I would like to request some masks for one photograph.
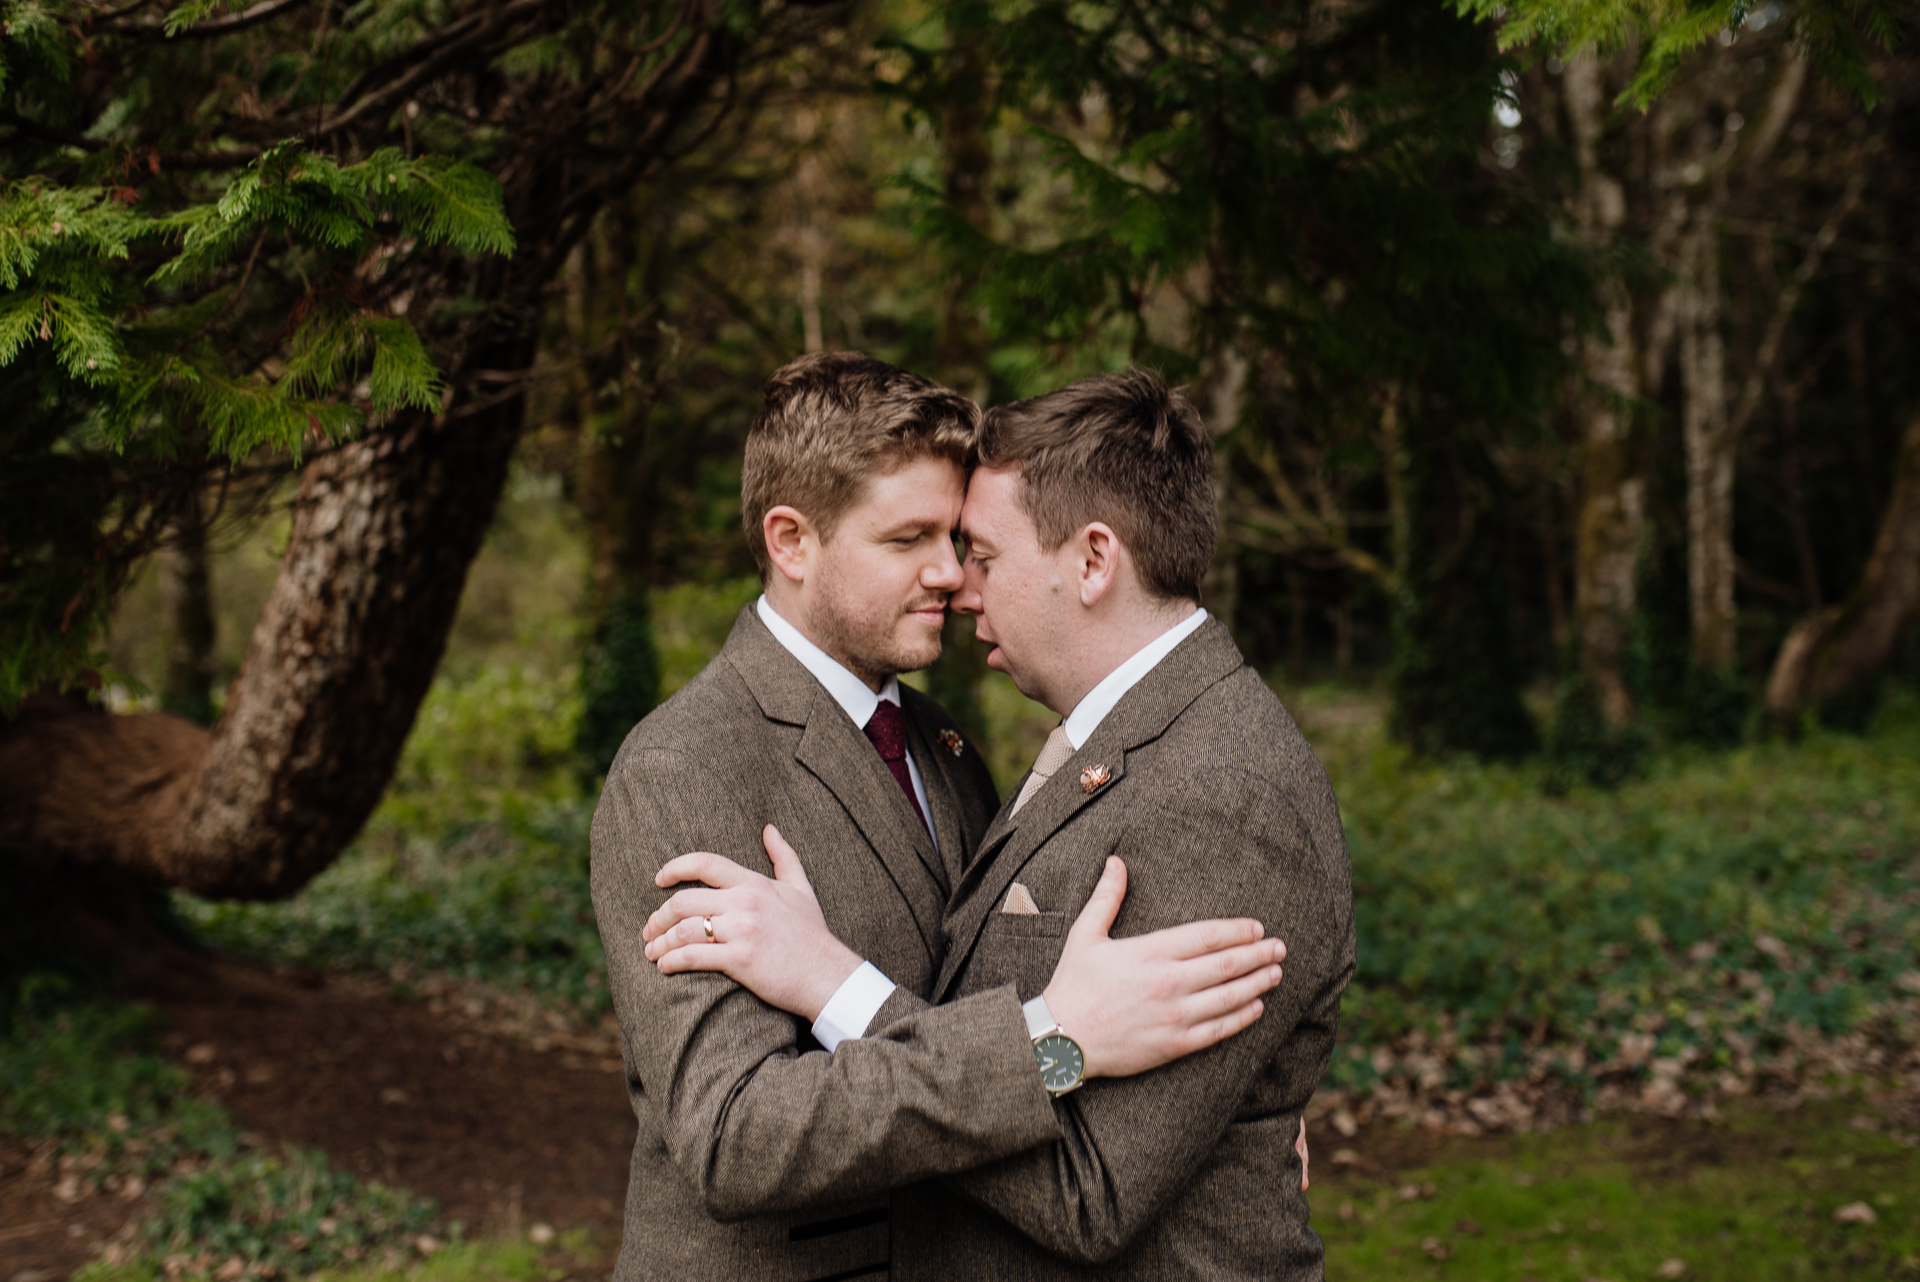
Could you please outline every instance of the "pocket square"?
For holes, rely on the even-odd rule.
[[[1002,909],[1003,914],[1036,915],[1040,912],[1030,892],[1018,882],[1014,882],[1010,887]]]

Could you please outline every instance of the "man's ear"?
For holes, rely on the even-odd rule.
[[[1091,608],[1116,587],[1124,555],[1124,548],[1114,531],[1103,522],[1092,522],[1081,530],[1075,540],[1079,558],[1079,592],[1082,605]]]
[[[796,585],[804,582],[811,558],[819,543],[815,529],[807,517],[792,506],[780,505],[770,509],[762,519],[763,536],[770,561],[775,571]]]

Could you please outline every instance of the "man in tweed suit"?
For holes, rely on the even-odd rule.
[[[1350,868],[1331,787],[1293,722],[1196,599],[1217,538],[1208,437],[1188,399],[1138,372],[1093,379],[988,413],[961,523],[970,549],[956,608],[974,615],[991,664],[1064,719],[1014,801],[997,816],[954,889],[933,1001],[959,1003],[1012,988],[1038,1034],[1060,1013],[1047,1014],[1069,915],[1088,899],[1112,855],[1125,857],[1131,888],[1114,928],[1128,935],[1215,913],[1250,913],[1293,944],[1291,973],[1252,1030],[1147,1075],[1097,1082],[1056,1098],[1057,1139],[970,1172],[902,1190],[893,1203],[896,1278],[1319,1279],[1324,1247],[1308,1226],[1301,1165],[1290,1142],[1332,1051],[1339,998],[1355,967]],[[649,924],[664,969],[718,964],[771,1001],[805,1011],[805,958],[831,946],[815,943],[788,955],[700,948],[671,902]],[[702,893],[705,911],[750,911],[769,937],[782,937],[783,900],[697,856],[676,867],[735,887]],[[891,1053],[894,1030],[884,1027],[854,1045]]]
[[[720,657],[630,734],[610,773],[593,826],[593,888],[638,1127],[618,1277],[846,1279],[887,1274],[892,1237],[887,1189],[926,1176],[965,1170],[1057,1139],[1060,1130],[1011,989],[932,1009],[924,1002],[939,972],[943,912],[998,804],[979,756],[935,704],[893,678],[936,657],[947,598],[963,581],[951,543],[979,411],[967,400],[874,360],[846,353],[807,358],[776,373],[748,441],[742,511],[768,594],[742,614]],[[643,923],[665,896],[655,874],[674,854],[701,846],[751,862],[774,819],[812,850],[818,912],[870,965],[833,942],[843,962],[813,993],[810,1032],[717,974],[662,977],[642,954]],[[1159,952],[1083,930],[1082,983],[1057,992],[1115,1011],[1085,1029],[1097,1068],[1133,1072],[1246,1026],[1277,976],[1277,943],[1259,942],[1254,922],[1227,922],[1162,934]],[[701,938],[727,941],[740,918],[701,921]],[[1157,984],[1171,995],[1160,1004],[1122,1002],[1125,992]],[[812,1038],[830,1047],[874,1024],[888,1033],[822,1054]],[[1214,949],[1231,982],[1196,955]]]

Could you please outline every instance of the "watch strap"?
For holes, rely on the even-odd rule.
[[[1022,1009],[1030,1039],[1036,1042],[1053,1032],[1062,1031],[1058,1023],[1051,1013],[1042,994],[1022,1004]]]

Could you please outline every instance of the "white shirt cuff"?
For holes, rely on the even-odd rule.
[[[823,1047],[832,1053],[842,1041],[862,1037],[881,1008],[895,990],[896,984],[869,962],[864,963],[837,989],[812,1025],[813,1034]]]

